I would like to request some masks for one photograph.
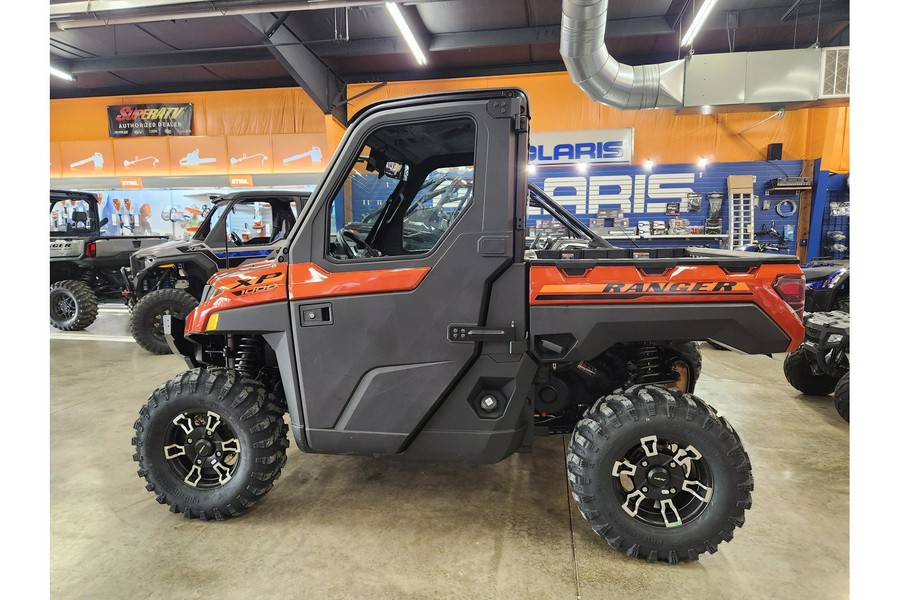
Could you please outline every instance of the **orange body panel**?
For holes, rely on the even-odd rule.
[[[288,300],[302,300],[352,295],[409,291],[416,289],[429,271],[429,267],[389,269],[331,273],[312,263],[301,263],[288,266],[284,263],[261,262],[219,272],[207,282],[219,291],[213,298],[201,304],[189,315],[185,325],[185,334],[201,333],[206,330],[210,315],[225,310]]]
[[[290,283],[289,296],[291,300],[322,298],[351,295],[409,291],[415,290],[431,269],[426,267],[388,269],[330,273],[312,263],[302,263],[290,266]]]
[[[661,274],[647,274],[637,266],[599,266],[590,268],[581,275],[569,275],[556,266],[535,265],[531,267],[529,302],[532,306],[555,305],[690,303],[750,302],[756,304],[778,324],[792,340],[789,351],[796,349],[803,338],[804,330],[801,319],[771,286],[779,275],[802,275],[799,265],[763,264],[747,272],[731,273],[714,264],[676,266]]]

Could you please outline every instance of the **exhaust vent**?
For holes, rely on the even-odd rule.
[[[820,92],[820,97],[826,98],[849,97],[850,93],[849,76],[849,47],[836,47],[823,49],[823,65],[822,86]]]

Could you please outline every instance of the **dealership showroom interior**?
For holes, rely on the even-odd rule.
[[[892,146],[891,11],[840,0],[49,0],[49,90],[37,60],[27,66],[33,113],[17,102],[10,137],[48,140],[6,156],[18,169],[29,153],[49,152],[49,211],[26,219],[49,219],[50,334],[35,336],[42,303],[10,302],[16,335],[45,345],[47,384],[23,380],[12,396],[41,401],[36,424],[18,410],[7,455],[19,480],[39,491],[24,517],[21,500],[7,501],[23,550],[7,562],[9,589],[59,599],[318,598],[597,599],[651,597],[717,599],[870,597],[879,577],[890,577],[894,481],[890,437],[876,429],[891,418],[877,403],[891,392],[887,363],[891,277],[864,271],[890,265],[891,249],[870,250],[895,232],[889,211]],[[850,343],[850,248],[854,251],[858,354],[852,443],[855,499],[851,508]],[[850,11],[854,15],[854,168],[851,194]],[[34,10],[34,56],[42,56],[47,8]],[[34,159],[14,180],[43,181],[44,162]]]

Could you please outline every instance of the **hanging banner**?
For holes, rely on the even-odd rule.
[[[135,104],[107,106],[108,118],[109,137],[144,136],[188,136],[192,134],[192,103],[173,103],[171,104]]]
[[[530,137],[529,161],[534,164],[548,165],[553,164],[590,163],[610,163],[629,164],[633,161],[634,145],[634,128],[608,129],[571,131],[533,132]]]

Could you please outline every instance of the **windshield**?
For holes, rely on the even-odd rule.
[[[81,236],[96,235],[100,230],[96,205],[87,201],[80,196],[69,198],[51,199],[49,216],[51,236],[56,235]]]

